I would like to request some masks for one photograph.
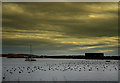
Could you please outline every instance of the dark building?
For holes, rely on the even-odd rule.
[[[103,58],[104,57],[104,53],[85,53],[85,57],[92,58]]]

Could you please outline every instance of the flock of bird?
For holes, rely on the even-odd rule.
[[[22,65],[21,64],[19,65],[20,64],[16,65],[12,65],[6,66],[8,65],[3,65],[3,80],[4,80],[8,77],[6,77],[9,73],[9,76],[11,76],[13,75],[13,77],[16,73],[17,75],[22,74],[28,74],[28,75],[35,72],[46,72],[50,71],[51,72],[56,72],[54,71],[59,72],[57,71],[62,72],[68,72],[66,71],[75,72],[86,72],[99,71],[103,71],[101,72],[108,71],[116,71],[120,70],[118,68],[118,61],[109,61],[111,62],[107,61],[109,62],[103,61],[93,61],[81,60],[83,61],[75,60],[76,61],[72,60],[69,60],[65,61],[46,61],[40,62],[36,64],[34,64],[30,62],[29,63],[28,61],[29,65],[24,65],[26,64]]]
[[[54,71],[52,72],[57,71],[65,72],[68,71],[78,71],[76,72],[86,71],[90,72],[95,71],[104,71],[102,72],[107,71],[114,71],[112,70],[117,71],[118,69],[118,62],[107,62],[103,61],[105,62],[101,61],[103,62],[95,61],[63,61],[65,62],[61,62],[51,63],[45,62],[41,64],[37,64],[33,66],[25,66],[19,65],[11,67],[10,65],[10,67],[6,66],[3,67],[4,72],[3,73],[12,75],[13,74],[15,73],[20,74],[28,72],[27,73],[29,74],[37,71],[42,72],[50,71],[50,72]],[[5,76],[3,76],[3,79],[5,79]]]

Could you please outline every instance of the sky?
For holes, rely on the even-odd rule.
[[[35,54],[40,55],[44,54],[49,55],[70,55],[74,54],[78,55],[84,55],[84,53],[88,53],[88,52],[92,53],[94,52],[101,53],[105,53],[106,57],[108,55],[118,55],[118,3],[116,2],[85,2],[87,3],[79,2],[22,2],[17,3],[3,2],[2,5],[2,45],[3,53],[30,53],[30,45],[32,45],[32,53]]]

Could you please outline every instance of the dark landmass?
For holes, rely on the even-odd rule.
[[[31,57],[35,57],[35,58],[39,57],[39,56],[31,54],[2,54],[2,57],[15,58],[22,58]]]
[[[107,59],[112,60],[120,60],[120,56],[104,56],[104,54],[100,53],[85,53],[85,55],[66,55],[68,56],[64,55],[58,56],[53,56],[41,55],[41,56],[30,54],[2,54],[2,57],[13,58],[24,58],[28,57],[39,58],[47,58],[60,59],[98,59],[105,60],[105,59],[109,60]]]

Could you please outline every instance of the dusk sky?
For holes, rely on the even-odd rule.
[[[83,54],[87,52],[101,52],[106,54],[104,55],[118,55],[118,51],[117,53],[118,47],[118,3],[116,2],[105,2],[93,3],[95,2],[87,3],[79,2],[75,3],[71,2],[40,2],[35,3],[31,2],[15,3],[4,3],[6,2],[2,3],[2,17],[3,15],[2,22],[3,22],[2,29],[3,34],[2,38],[3,44],[3,53],[30,53],[30,47],[29,49],[30,43],[32,46],[33,54],[37,54],[39,55],[43,54],[52,55],[60,55],[64,54],[68,55],[77,54]]]

